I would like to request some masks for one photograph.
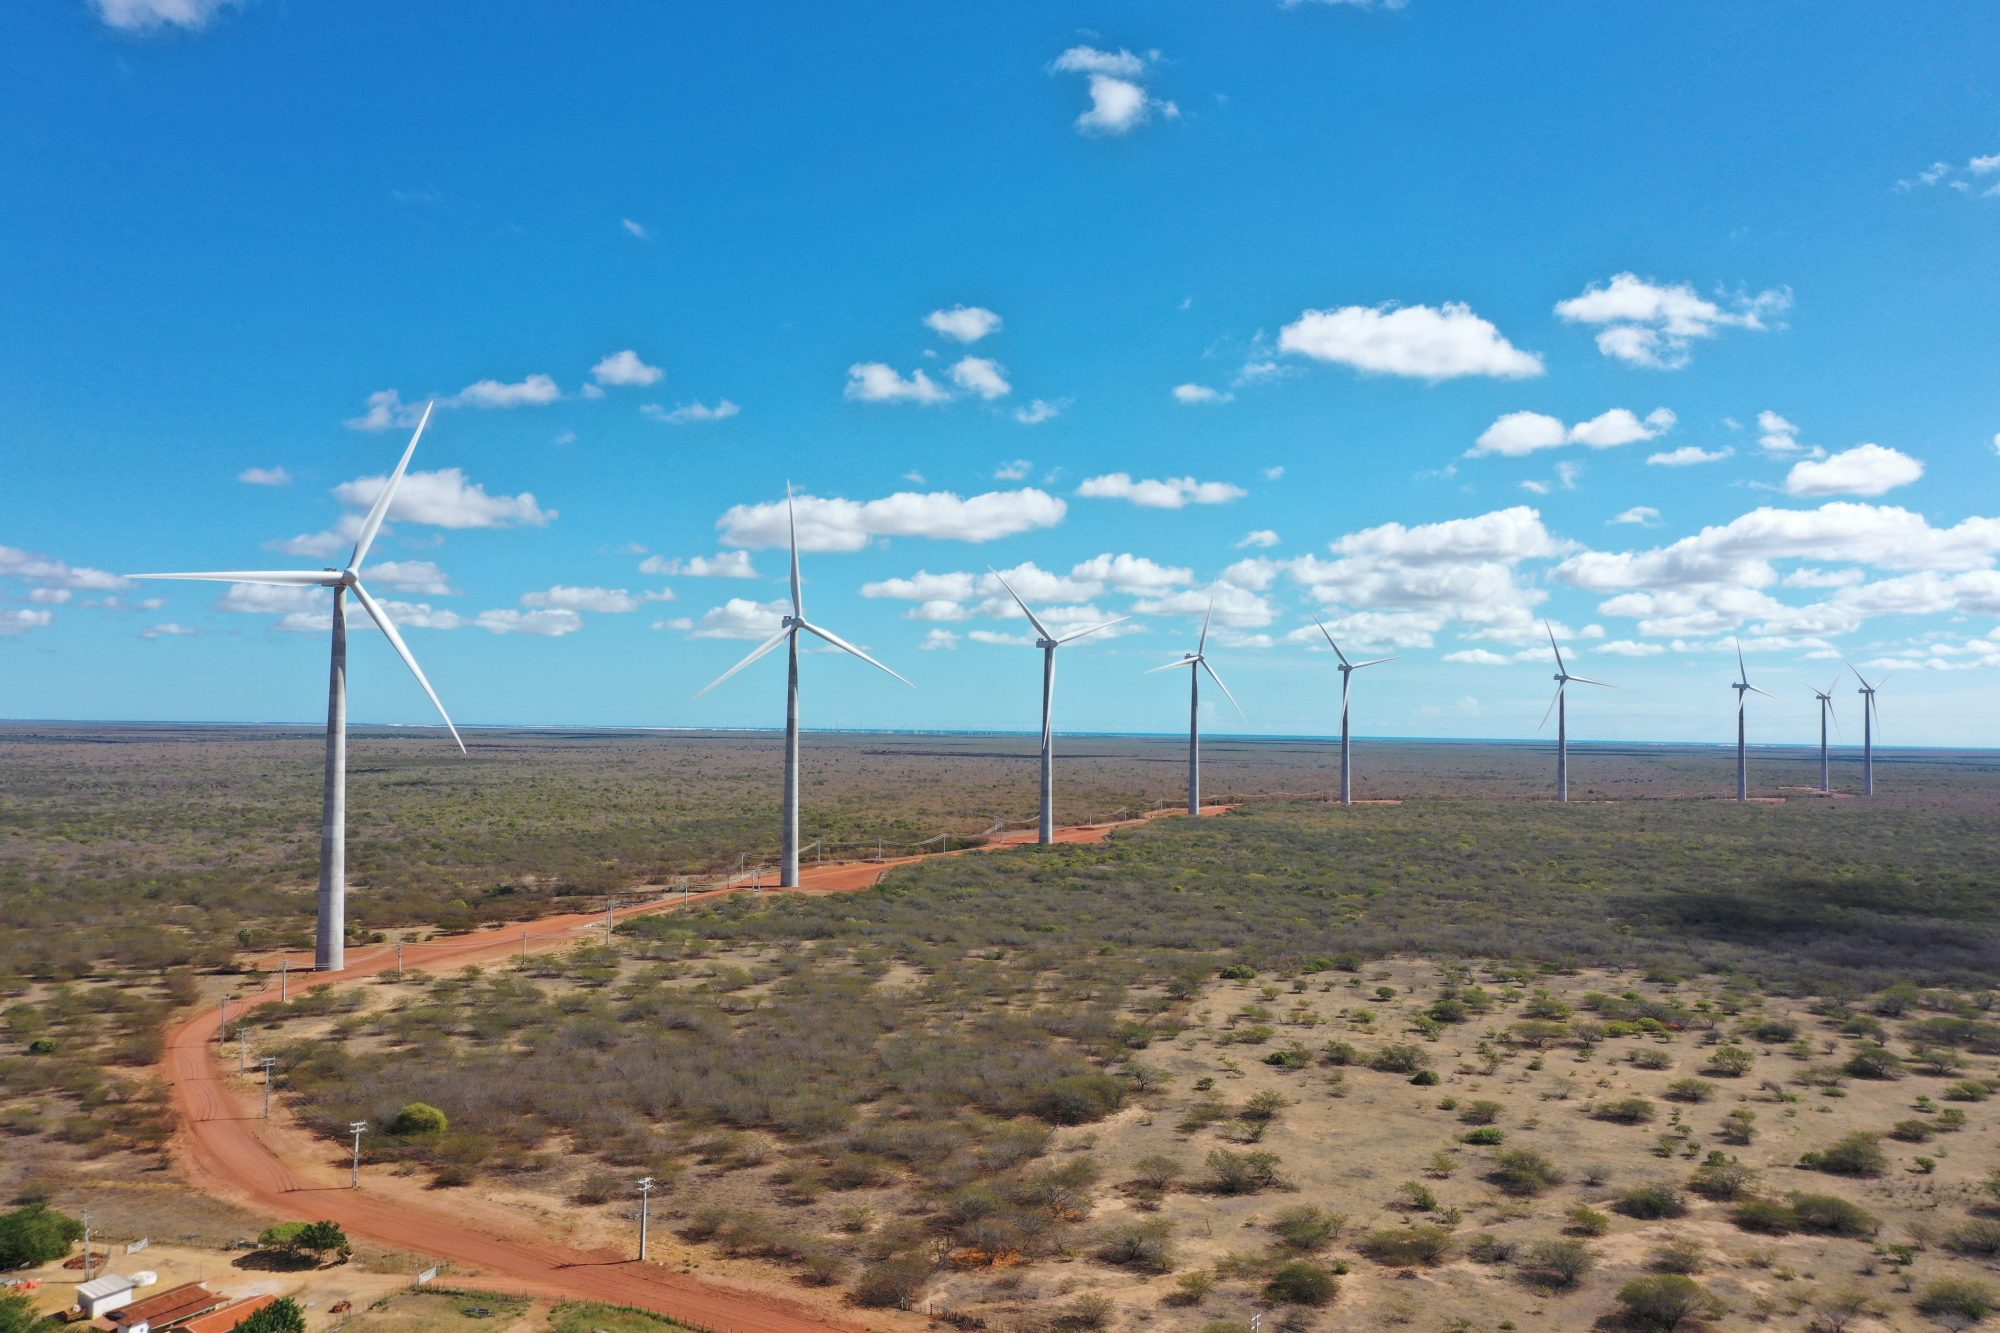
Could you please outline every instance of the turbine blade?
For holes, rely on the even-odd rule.
[[[1747,685],[1747,668],[1744,661],[1744,657],[1739,637],[1735,641],[1736,650],[1739,661],[1739,681]]]
[[[989,570],[1000,582],[1043,639],[1056,638],[1019,596],[1018,594],[998,571],[989,566]]]
[[[355,595],[416,679],[436,708],[462,753],[467,753],[464,743],[435,691],[383,607],[358,582],[352,586]]]
[[[124,577],[145,580],[180,580],[211,581],[282,586],[330,587],[338,583],[340,575],[323,571],[221,571],[217,572],[182,572],[128,575]]]
[[[1545,619],[1545,629],[1552,647],[1558,666],[1559,672],[1567,676],[1567,669],[1558,645],[1553,634],[1552,625]]]
[[[1746,693],[1743,689],[1737,690],[1738,697],[1737,704],[1737,712],[1740,718],[1745,710]]]
[[[1358,670],[1370,666],[1389,662],[1400,659],[1400,655],[1374,659],[1353,664],[1353,669]]]
[[[790,591],[794,617],[803,619],[802,588],[794,506],[791,485],[787,482],[787,512],[790,541]]]
[[[1566,682],[1584,683],[1607,688],[1616,688],[1608,683],[1572,675],[1566,675]]]
[[[1148,669],[1141,674],[1152,674],[1162,671],[1193,666],[1198,659],[1189,656],[1182,659],[1153,668]]]
[[[1066,644],[1082,638],[1121,622],[1132,618],[1128,614],[1078,630],[1062,636],[1055,641],[1060,644]]]
[[[1879,690],[1894,673],[1892,672],[1885,672],[1885,674],[1874,683],[1873,689]]]
[[[1344,723],[1348,717],[1351,694],[1351,684],[1352,676],[1350,671],[1342,673],[1341,715]]]
[[[700,698],[740,671],[772,650],[787,638],[792,631],[788,628],[780,631],[755,649],[739,662],[698,692],[694,697]]]
[[[1222,691],[1239,713],[1247,721],[1247,715],[1205,657],[1197,659],[1200,669],[1206,672]]]
[[[1333,639],[1330,633],[1315,615],[1314,622],[1320,629],[1323,635],[1343,665],[1350,665],[1338,645]]]
[[[348,563],[348,568],[359,568],[383,524],[395,494],[404,476],[434,408],[434,402],[429,402],[400,461],[365,518]]]
[[[912,688],[913,683],[860,649],[829,631],[807,622],[801,622],[800,627],[818,636],[836,647],[857,657]]]
[[[1833,708],[1831,699],[1830,697],[1823,701],[1829,718],[1832,722],[1836,736],[1841,734],[1837,716]]]
[[[1775,696],[1755,686],[1747,686],[1748,690],[1766,698],[1774,698]]]
[[[1212,618],[1213,608],[1213,599],[1211,599],[1205,614],[1197,650],[1197,656],[1204,652],[1206,639]]]
[[[1548,720],[1553,714],[1557,703],[1562,697],[1567,681],[1566,680],[1558,684],[1558,688],[1545,712],[1544,717],[1538,725],[1538,731],[1545,728]]]

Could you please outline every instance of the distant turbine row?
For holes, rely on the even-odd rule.
[[[386,518],[435,406],[428,403],[400,460],[363,521],[350,557],[343,568],[314,571],[228,571],[132,575],[142,579],[182,579],[331,589],[331,652],[315,963],[319,971],[336,972],[344,969],[346,794],[346,594],[351,591],[434,704],[462,755],[466,749],[438,696],[386,612],[361,582],[361,567]],[[909,681],[867,653],[805,616],[795,515],[788,486],[787,511],[790,551],[790,613],[782,617],[780,630],[697,694],[705,694],[784,643],[788,650],[781,886],[797,887],[799,876],[800,825],[799,633],[810,634],[910,686]],[[995,575],[1037,633],[1034,645],[1044,654],[1040,759],[1039,842],[1053,843],[1053,703],[1056,649],[1123,621],[1126,615],[1058,636],[995,570]],[[1242,709],[1206,656],[1213,607],[1205,614],[1195,649],[1147,673],[1185,668],[1190,672],[1187,810],[1192,815],[1200,811],[1200,680],[1205,673],[1241,715]],[[1341,676],[1340,803],[1353,804],[1350,713],[1352,673],[1396,658],[1351,661],[1323,624],[1314,620],[1338,659]],[[1557,689],[1549,710],[1558,718],[1556,800],[1568,801],[1566,687],[1571,684],[1607,685],[1569,673],[1551,627],[1545,622],[1556,664]],[[1749,683],[1739,642],[1737,800],[1749,799],[1744,709],[1747,693],[1769,694]],[[1864,700],[1863,793],[1873,795],[1872,736],[1877,691],[1888,677],[1870,683],[1855,670]],[[1813,690],[1821,711],[1820,791],[1830,790],[1826,727],[1833,718],[1831,684],[1826,692]]]

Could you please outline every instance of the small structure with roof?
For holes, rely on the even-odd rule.
[[[141,1301],[110,1311],[107,1318],[118,1333],[157,1333],[214,1311],[227,1304],[230,1298],[211,1291],[200,1283],[191,1283],[172,1288]]]
[[[107,1274],[77,1286],[75,1309],[83,1320],[89,1320],[129,1305],[138,1286],[132,1277],[113,1274]]]

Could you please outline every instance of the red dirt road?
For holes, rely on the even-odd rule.
[[[348,1188],[348,1174],[331,1166],[329,1147],[304,1134],[274,1105],[273,1119],[263,1120],[253,1092],[230,1086],[221,1067],[218,1040],[221,1012],[204,1010],[171,1029],[159,1073],[169,1085],[180,1126],[176,1139],[177,1165],[196,1188],[280,1218],[336,1221],[352,1236],[386,1247],[430,1255],[477,1273],[481,1285],[548,1296],[604,1301],[652,1310],[691,1323],[734,1333],[805,1333],[809,1330],[863,1330],[866,1325],[796,1299],[695,1278],[609,1252],[581,1250],[551,1242],[502,1210],[464,1196],[429,1200],[385,1197],[381,1192]],[[604,925],[605,915],[566,914],[408,947],[412,963],[433,970],[575,945],[579,935]],[[800,892],[849,892],[873,887],[893,867],[929,858],[913,857],[881,863],[831,864],[802,868]],[[353,960],[340,974],[301,974],[300,985],[346,987],[395,968],[396,951],[390,946]],[[1117,825],[1060,829],[1062,844],[1104,841]],[[231,1015],[279,999],[276,984],[230,1002]],[[679,908],[679,897],[618,910],[620,918]],[[977,850],[996,850],[1034,841],[1030,833],[1005,835]],[[695,901],[738,890],[733,888],[692,894]]]

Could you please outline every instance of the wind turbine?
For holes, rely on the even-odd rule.
[[[1828,750],[1828,723],[1831,718],[1837,729],[1837,719],[1833,715],[1832,690],[1838,685],[1838,676],[1835,681],[1830,683],[1828,692],[1811,690],[1820,705],[1820,760],[1821,778],[1820,789],[1822,793],[1830,792],[1829,757]]]
[[[790,576],[791,614],[782,618],[781,629],[695,696],[701,697],[784,642],[788,647],[788,672],[784,778],[781,888],[797,887],[799,872],[799,631],[806,631],[910,686],[911,682],[835,634],[805,620],[794,507],[789,485],[786,500],[791,555]]]
[[[1212,618],[1213,606],[1212,601],[1204,618],[1197,649],[1185,655],[1178,661],[1150,669],[1146,674],[1185,667],[1190,670],[1190,715],[1188,771],[1188,814],[1199,815],[1200,806],[1199,757],[1199,681],[1201,672],[1206,671],[1242,716],[1244,712],[1205,658],[1205,643]]]
[[[1550,712],[1555,712],[1558,720],[1557,800],[1566,803],[1568,799],[1568,779],[1566,725],[1566,686],[1573,682],[1612,688],[1607,683],[1576,676],[1568,672],[1549,623],[1545,619],[1545,625],[1557,665],[1557,674],[1553,677],[1558,686],[1555,696],[1540,725],[1545,728]]]
[[[1874,786],[1872,760],[1872,724],[1878,713],[1877,708],[1876,693],[1889,677],[1887,673],[1871,685],[1850,662],[1849,667],[1861,684],[1858,692],[1863,698],[1864,722],[1864,771],[1863,794],[1873,796]]]
[[[1349,708],[1352,673],[1366,667],[1397,660],[1395,656],[1354,663],[1349,661],[1322,623],[1314,616],[1316,624],[1339,659],[1339,669],[1342,678],[1340,764],[1340,801],[1343,806],[1351,806],[1350,729]]]
[[[1036,630],[1038,637],[1035,644],[1044,654],[1040,767],[1039,844],[1048,845],[1054,842],[1052,740],[1052,701],[1057,648],[1130,618],[1123,616],[1062,635],[1056,635],[1035,614],[996,569],[994,574]]]
[[[1739,638],[1735,641],[1739,660],[1739,680],[1731,686],[1737,693],[1737,801],[1747,803],[1747,752],[1745,707],[1748,692],[1755,692],[1767,698],[1773,697],[1766,692],[1748,683],[1747,672]]]
[[[142,579],[174,579],[332,589],[331,649],[315,963],[318,972],[338,972],[344,969],[345,905],[346,689],[347,627],[345,594],[351,591],[425,691],[464,755],[466,749],[437,695],[386,612],[361,583],[361,567],[382,526],[435,405],[428,403],[404,454],[363,521],[352,552],[344,568],[315,571],[236,571],[132,575]]]

